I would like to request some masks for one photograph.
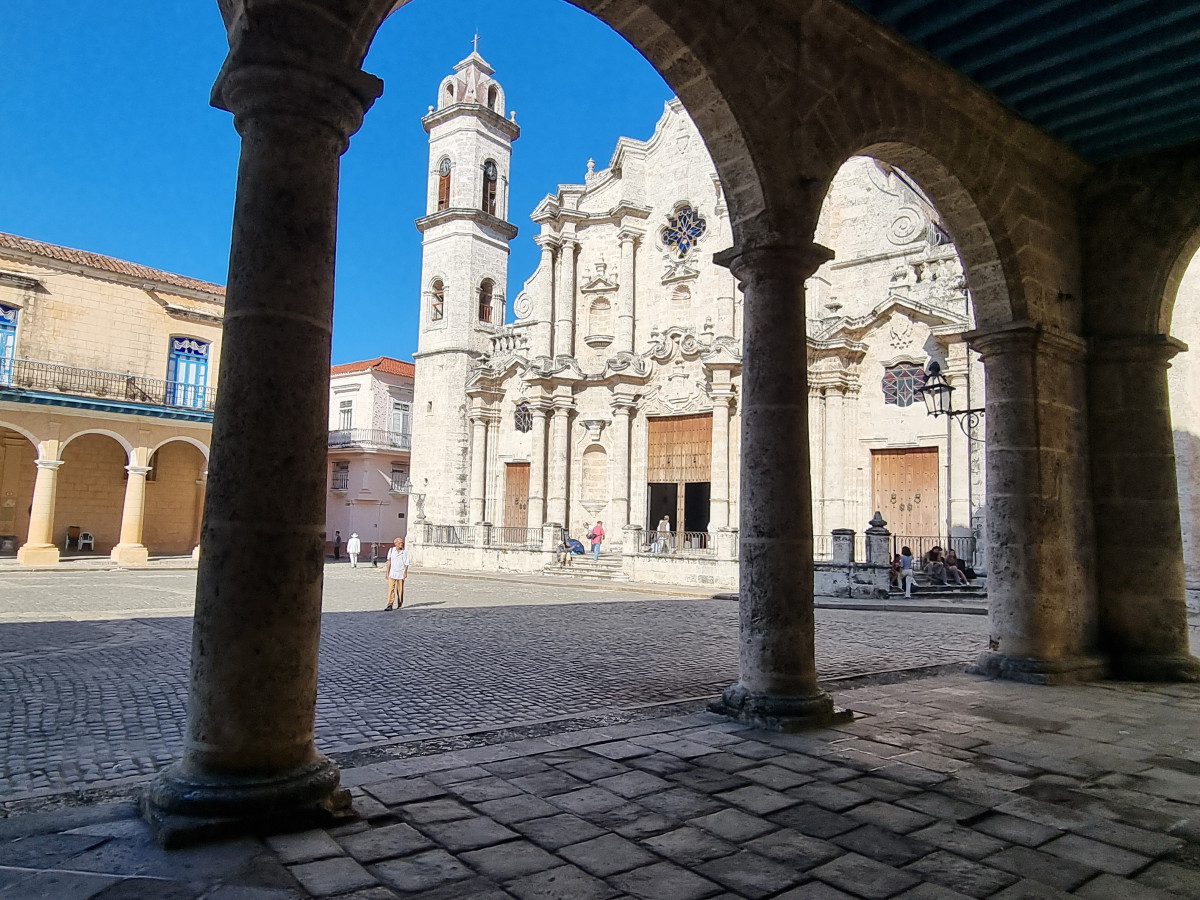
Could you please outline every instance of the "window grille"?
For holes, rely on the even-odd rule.
[[[918,396],[916,392],[925,384],[925,372],[922,366],[911,363],[900,363],[885,369],[882,381],[882,387],[885,403],[896,405],[902,408],[910,406]]]
[[[683,205],[678,208],[673,216],[668,217],[667,224],[661,231],[662,243],[679,259],[685,259],[695,247],[707,229],[707,223],[701,215],[689,205]]]
[[[338,417],[338,430],[350,430],[353,426],[353,400],[343,400],[339,402]]]
[[[444,314],[444,299],[445,290],[443,281],[439,279],[432,284],[431,296],[430,317],[431,321],[437,321],[442,319]]]
[[[493,300],[494,284],[489,278],[481,283],[479,291],[479,321],[489,323],[493,322]]]
[[[523,401],[517,405],[514,415],[514,425],[517,431],[521,433],[529,433],[533,427],[533,419],[532,412],[527,402]]]

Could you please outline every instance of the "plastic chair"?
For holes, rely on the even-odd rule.
[[[68,526],[66,536],[64,543],[64,550],[69,550],[73,542],[78,549],[81,534],[81,530],[80,526]]]
[[[94,538],[92,534],[88,532],[83,532],[79,535],[78,542],[78,549],[83,550],[83,549],[94,550]]]

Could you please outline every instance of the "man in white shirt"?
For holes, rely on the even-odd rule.
[[[357,567],[358,558],[361,551],[361,541],[357,533],[352,533],[350,538],[346,544],[346,550],[352,567]]]
[[[385,570],[388,586],[387,604],[384,611],[389,611],[401,607],[403,603],[404,581],[406,577],[410,563],[409,555],[404,548],[404,539],[397,537],[394,542],[394,546],[388,550]],[[393,596],[395,600],[395,608],[393,604]]]

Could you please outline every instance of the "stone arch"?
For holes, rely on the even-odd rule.
[[[77,526],[95,537],[94,551],[98,556],[105,553],[118,543],[125,492],[126,466],[131,459],[132,449],[118,434],[96,429],[79,432],[64,443],[60,454],[63,464],[58,473],[52,542],[61,549],[69,526]]]
[[[12,556],[27,539],[34,484],[36,476],[35,460],[39,457],[39,444],[29,432],[0,421],[0,556]]]
[[[983,212],[961,179],[935,155],[912,144],[899,141],[870,143],[853,154],[871,157],[903,171],[919,186],[945,221],[962,263],[977,326],[993,326],[1023,318],[1026,313],[1023,286],[1011,243],[1005,228],[995,229],[985,218]]]
[[[207,448],[200,442],[190,437],[178,436],[163,441],[152,450],[149,462],[153,462],[152,480],[148,477],[145,494],[142,542],[151,555],[187,555],[198,544],[205,484],[202,476],[207,467]]]
[[[60,459],[68,446],[77,439],[89,435],[100,435],[109,437],[118,443],[125,450],[129,464],[133,464],[134,450],[133,444],[126,438],[118,432],[101,428],[89,428],[77,432],[64,439],[60,447]]]
[[[182,435],[178,435],[164,439],[154,446],[149,451],[151,456],[166,444],[177,441],[189,444],[195,447],[202,455],[207,464],[210,452],[209,447],[200,440],[190,436]]]
[[[8,420],[0,420],[0,428],[4,428],[17,433],[24,437],[36,448],[40,449],[42,440],[38,438],[30,431]]]

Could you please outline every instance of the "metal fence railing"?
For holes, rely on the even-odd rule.
[[[349,469],[336,469],[332,472],[331,479],[331,490],[336,491],[347,491],[349,487]]]
[[[676,554],[705,555],[717,553],[714,536],[707,532],[660,532],[652,529],[645,536],[642,551],[652,554],[672,555]]]
[[[474,544],[474,526],[438,525],[426,525],[425,543],[433,545],[450,546],[470,546]]]
[[[399,472],[392,472],[390,480],[390,493],[402,493],[406,494],[411,493],[412,484],[407,474]]]
[[[892,554],[899,554],[903,546],[909,547],[915,559],[922,560],[934,546],[941,547],[944,551],[953,549],[957,557],[973,566],[976,564],[977,539],[973,536],[952,537],[940,536],[915,536],[894,534],[892,538]]]
[[[411,446],[411,432],[399,432],[377,429],[338,429],[329,431],[327,446],[331,449],[356,448],[409,450]]]
[[[64,394],[205,411],[211,412],[215,405],[215,389],[188,383],[26,359],[7,358],[0,374],[0,385],[30,390],[53,392]]]
[[[490,529],[489,545],[499,547],[540,549],[542,542],[542,529],[513,526],[495,526]]]

